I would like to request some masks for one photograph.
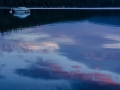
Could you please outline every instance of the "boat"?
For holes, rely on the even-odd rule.
[[[17,8],[13,8],[13,11],[16,12],[21,12],[30,13],[30,9],[29,9],[25,7],[19,7]]]

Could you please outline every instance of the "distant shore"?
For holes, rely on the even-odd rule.
[[[118,0],[0,0],[1,1],[0,4],[1,7],[15,7],[19,6],[34,7],[47,7],[45,8],[52,7],[80,7],[78,8],[86,7],[86,8],[90,7],[94,8],[92,7],[119,7],[120,5],[120,1]]]
[[[53,8],[49,7],[51,8],[46,7],[48,8],[38,7],[30,7],[32,8],[28,7],[28,9],[63,9],[76,10],[120,10],[120,7],[106,7],[100,8],[102,7],[98,7],[90,8],[92,7],[88,8],[77,8],[75,7],[71,8],[73,7],[69,8],[71,7],[61,8],[63,7],[57,8]],[[0,7],[0,9],[11,9],[16,7]]]

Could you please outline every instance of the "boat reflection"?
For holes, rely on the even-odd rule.
[[[25,18],[31,15],[30,14],[30,13],[21,12],[17,12],[12,15],[19,18]]]

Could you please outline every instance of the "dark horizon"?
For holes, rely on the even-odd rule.
[[[13,7],[19,6],[34,7],[119,7],[120,5],[119,0],[73,0],[75,1],[71,0],[33,0],[35,1],[31,0],[16,0],[18,1],[12,0],[0,0],[1,1],[0,6],[6,6],[4,7],[8,6]]]

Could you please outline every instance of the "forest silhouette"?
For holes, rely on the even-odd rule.
[[[12,7],[20,6],[33,7],[119,7],[120,5],[120,1],[118,0],[0,0],[1,4],[0,2],[0,6],[4,6],[7,7],[5,6]]]

